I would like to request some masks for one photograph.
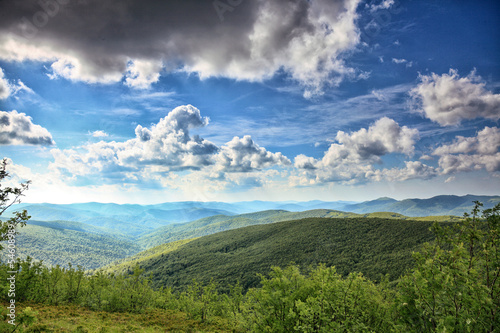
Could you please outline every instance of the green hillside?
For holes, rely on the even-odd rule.
[[[234,284],[238,279],[245,288],[257,286],[259,280],[257,273],[266,274],[272,266],[285,266],[293,262],[303,267],[323,263],[329,266],[336,266],[339,273],[345,275],[353,271],[358,271],[375,280],[379,279],[381,274],[388,274],[391,280],[397,279],[413,262],[411,255],[422,243],[434,239],[429,229],[433,222],[427,221],[411,221],[396,219],[358,218],[308,218],[300,220],[252,226],[217,233],[193,240],[168,253],[159,253],[146,260],[136,262],[144,269],[146,275],[152,274],[153,284],[157,287],[164,285],[182,289],[194,279],[204,283],[213,279],[224,285]]]
[[[138,253],[132,256],[116,261],[111,264],[106,266],[98,269],[101,271],[109,273],[122,274],[128,274],[132,272],[132,268],[138,264],[140,265],[147,260],[162,256],[178,249],[184,245],[198,238],[193,238],[191,239],[186,239],[160,245],[155,247]]]
[[[45,226],[29,224],[19,229],[19,234],[16,245],[18,257],[23,258],[29,256],[37,260],[42,260],[47,266],[56,265],[67,266],[67,264],[80,265],[87,269],[94,269],[111,263],[119,259],[127,257],[137,253],[141,250],[140,246],[131,241],[113,237],[103,234],[89,232],[89,226],[82,226],[77,223],[55,222],[49,222]],[[2,251],[1,261],[6,262],[7,251]],[[68,228],[78,228],[80,227],[87,230],[73,230]],[[91,229],[95,231],[99,229]]]
[[[317,217],[332,218],[352,218],[369,217],[392,219],[401,219],[405,220],[410,219],[420,221],[458,221],[462,219],[455,216],[431,216],[412,218],[400,214],[389,212],[385,212],[361,214],[352,213],[326,209],[316,209],[302,212],[290,212],[282,210],[271,210],[253,213],[244,214],[233,216],[219,215],[213,216],[182,224],[172,224],[155,230],[139,238],[137,241],[143,248],[149,248],[157,246],[161,244],[191,238],[200,237],[227,230],[235,229],[253,225],[265,224],[309,218]]]
[[[173,224],[156,229],[145,236],[138,239],[131,235],[130,223],[107,220],[99,226],[89,224],[84,222],[64,221],[29,221],[27,227],[19,228],[20,236],[18,245],[20,255],[24,257],[29,256],[37,260],[42,260],[48,265],[66,265],[70,262],[75,265],[81,265],[86,269],[94,269],[108,265],[115,261],[135,254],[143,250],[148,250],[147,257],[157,253],[162,254],[166,247],[154,247],[167,243],[196,238],[228,230],[236,229],[253,225],[266,224],[312,217],[331,217],[342,218],[365,217],[376,217],[388,219],[409,219],[401,214],[384,212],[380,213],[356,214],[324,209],[317,209],[303,212],[290,212],[282,210],[273,210],[244,214],[235,216],[217,215],[200,219],[192,222]],[[414,220],[435,221],[455,221],[461,218],[440,216],[434,217],[413,218]],[[140,221],[132,227],[137,230],[141,229]]]

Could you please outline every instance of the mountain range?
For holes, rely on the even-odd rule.
[[[408,199],[399,201],[391,198],[383,198],[359,203],[343,201],[332,202],[318,201],[299,202],[293,201],[274,202],[264,201],[254,201],[227,203],[221,202],[174,202],[152,205],[140,205],[104,203],[87,203],[60,205],[54,204],[19,204],[9,211],[26,209],[32,217],[27,226],[19,229],[20,233],[17,246],[21,256],[29,256],[43,261],[49,265],[65,265],[69,262],[75,265],[81,265],[87,269],[94,269],[163,244],[215,234],[223,231],[258,225],[308,218],[374,218],[429,221],[456,221],[465,212],[470,212],[475,201],[483,202],[486,209],[492,207],[500,201],[500,196],[440,196],[428,199]]]

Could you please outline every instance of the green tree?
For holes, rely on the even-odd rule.
[[[20,199],[24,192],[28,189],[30,182],[22,183],[17,187],[2,187],[2,183],[11,176],[6,170],[7,164],[7,160],[5,157],[1,163],[0,161],[0,216],[13,205],[21,202]],[[6,220],[0,220],[0,241],[8,240],[15,244],[15,238],[16,232],[15,227],[19,225],[24,226],[30,217],[25,209],[19,212],[14,212],[12,217]],[[0,251],[4,246],[0,243]],[[15,253],[15,250],[10,252]]]
[[[436,234],[436,242],[425,246],[421,252],[414,255],[417,262],[414,270],[402,278],[399,287],[401,294],[399,311],[403,325],[417,332],[449,331],[456,332],[500,332],[500,242],[499,238],[500,224],[500,203],[492,209],[484,210],[481,218],[480,213],[481,204],[477,201],[471,215],[467,214],[464,222],[445,227],[435,224],[433,230]]]
[[[334,268],[321,265],[306,276],[302,275],[297,266],[290,266],[285,269],[274,267],[269,278],[263,277],[261,281],[262,287],[250,290],[248,294],[246,321],[249,321],[248,326],[259,332],[389,332],[393,327],[389,301],[387,292],[359,274],[352,273],[344,279]]]

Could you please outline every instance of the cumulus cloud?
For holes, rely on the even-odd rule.
[[[390,118],[382,117],[367,129],[363,128],[350,134],[340,131],[336,134],[336,143],[331,144],[328,150],[320,160],[302,155],[297,156],[294,161],[295,167],[305,171],[303,175],[310,178],[315,178],[316,183],[339,181],[355,182],[381,178],[372,165],[382,163],[381,157],[391,153],[401,153],[411,157],[414,151],[414,145],[419,136],[418,130],[402,126]],[[414,170],[416,165],[410,165]]]
[[[456,70],[450,69],[449,74],[438,75],[434,73],[430,75],[421,75],[420,78],[422,82],[410,92],[417,102],[424,115],[431,120],[436,122],[443,126],[457,125],[464,119],[486,118],[496,120],[500,119],[500,94],[494,94],[485,88],[485,83],[481,82],[481,78],[473,70],[468,76],[460,78]]]
[[[15,110],[10,112],[0,111],[0,145],[50,145],[54,144],[52,137],[48,130],[38,125],[32,123],[32,118],[23,113],[19,113]]]
[[[486,127],[478,133],[476,137],[468,137],[458,136],[452,144],[440,146],[434,150],[433,155],[439,156],[439,165],[443,174],[450,174],[458,172],[465,172],[475,170],[485,169],[490,172],[496,172],[500,171],[500,130],[496,127]]]
[[[191,129],[206,126],[209,120],[201,116],[198,109],[190,105],[176,107],[156,124],[147,129],[138,124],[135,130],[136,138],[121,142],[98,142],[81,147],[81,151],[69,150],[62,151],[58,150],[52,150],[55,161],[50,168],[70,171],[78,175],[87,175],[98,171],[110,175],[136,171],[146,166],[161,166],[161,170],[165,171],[200,168],[201,166],[210,164],[211,155],[219,150],[214,144],[195,135],[191,136],[189,132]]]
[[[280,153],[272,153],[256,144],[248,134],[242,138],[235,137],[229,142],[224,145],[216,158],[216,169],[221,171],[230,172],[247,172],[278,165],[286,165],[291,164],[290,160]]]
[[[272,167],[276,165],[287,165],[291,162],[280,153],[272,153],[259,146],[248,136],[241,138],[236,137],[221,148],[197,135],[191,135],[190,130],[208,125],[210,119],[201,116],[200,111],[192,105],[186,105],[175,108],[157,123],[149,127],[138,125],[135,130],[135,138],[121,142],[99,142],[86,145],[79,148],[65,150],[53,149],[52,154],[55,161],[50,165],[51,170],[59,172],[63,175],[74,175],[88,178],[95,174],[100,174],[109,181],[113,179],[119,179],[132,182],[148,180],[161,181],[166,173],[188,170],[192,171],[203,170],[209,178],[224,178],[226,173],[234,173],[239,172],[246,173]],[[94,136],[103,134],[98,131],[93,133]]]
[[[350,134],[340,131],[337,133],[336,140],[340,144],[332,144],[323,159],[324,163],[328,165],[335,165],[345,160],[352,161],[356,163],[363,160],[369,160],[379,162],[379,157],[391,153],[403,153],[410,156],[413,153],[415,140],[418,139],[418,130],[409,128],[406,126],[399,126],[399,124],[390,118],[384,117],[377,121],[367,129],[363,128],[356,132]]]
[[[261,81],[273,76],[276,72],[284,70],[295,80],[303,85],[308,96],[321,93],[323,86],[331,84],[336,85],[346,78],[356,78],[363,74],[345,64],[344,60],[348,51],[352,50],[359,44],[359,33],[356,23],[359,0],[323,0],[307,1],[303,0],[245,1],[225,13],[222,23],[211,1],[160,2],[151,0],[135,2],[89,0],[84,2],[70,2],[64,5],[56,4],[49,16],[44,13],[39,1],[32,0],[20,2],[0,2],[0,60],[17,61],[29,60],[49,62],[52,77],[92,83],[110,83],[123,81],[127,85],[133,88],[143,89],[158,81],[162,71],[183,70],[190,73],[196,73],[202,78],[220,76],[241,80]],[[45,14],[46,21],[39,21]]]
[[[90,136],[98,138],[101,137],[107,137],[108,135],[107,133],[101,130],[96,130],[98,131],[95,131],[91,133],[89,131],[89,135],[92,135]]]

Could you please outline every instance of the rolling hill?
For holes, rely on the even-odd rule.
[[[161,247],[153,249],[142,259],[131,261],[129,267],[137,264],[144,269],[147,276],[151,274],[155,287],[170,286],[176,289],[182,289],[194,279],[205,284],[213,279],[226,286],[239,280],[245,288],[257,286],[259,279],[257,273],[264,274],[274,265],[283,267],[293,262],[305,268],[321,263],[335,266],[342,275],[357,270],[375,280],[379,279],[381,275],[389,274],[391,280],[397,279],[414,262],[410,255],[424,242],[433,240],[433,236],[429,229],[432,222],[394,219],[366,218],[306,218],[306,219],[261,225],[255,225],[217,233],[192,240],[174,249],[163,250]],[[127,259],[120,263],[118,271],[125,271],[127,264]],[[113,271],[113,267],[107,267],[108,271]]]
[[[140,222],[134,224],[115,221],[97,219],[96,225],[86,223],[70,221],[44,221],[30,220],[27,226],[18,229],[20,234],[18,246],[21,256],[29,256],[38,260],[42,260],[49,265],[59,264],[63,266],[70,262],[75,265],[81,265],[86,269],[95,269],[147,249],[152,255],[151,248],[164,244],[170,246],[171,243],[200,237],[228,230],[236,229],[253,225],[266,224],[312,217],[358,218],[373,217],[404,220],[409,218],[399,214],[386,212],[363,214],[347,213],[333,210],[319,209],[302,212],[290,212],[282,210],[272,210],[231,216],[219,215],[204,218],[187,223],[171,224],[157,229],[138,238],[130,235],[131,230],[135,233],[144,232]],[[415,220],[430,221],[455,221],[460,219],[450,216],[431,217],[415,218]]]
[[[16,210],[27,209],[32,218],[28,225],[32,227],[19,229],[27,244],[34,244],[37,246],[23,246],[22,253],[51,264],[65,264],[70,261],[74,264],[80,264],[87,269],[97,268],[138,252],[166,243],[201,237],[229,230],[250,226],[307,218],[348,218],[377,217],[387,219],[411,219],[423,221],[458,221],[458,217],[444,214],[462,215],[464,211],[470,211],[475,200],[482,201],[487,209],[500,201],[500,196],[469,196],[440,196],[429,199],[410,199],[399,201],[389,198],[382,198],[361,203],[312,201],[306,202],[296,202],[292,201],[274,202],[257,201],[229,203],[209,202],[177,202],[152,205],[126,205],[95,203],[72,204],[68,205],[40,204],[23,204],[12,207]],[[308,207],[330,207],[342,207],[343,210],[324,208],[296,211]],[[274,209],[246,212],[259,207],[270,207]],[[420,214],[424,217],[413,217]],[[246,213],[236,214],[242,211]]]
[[[111,263],[119,259],[131,256],[142,250],[141,246],[121,235],[109,236],[104,229],[90,227],[82,223],[61,221],[54,222],[32,221],[24,227],[19,229],[16,245],[17,255],[20,259],[29,256],[37,260],[41,260],[48,266],[56,265],[65,266],[69,263],[75,266],[80,265],[86,269],[94,269]],[[0,259],[5,263],[7,252],[3,250]]]
[[[353,218],[374,217],[390,219],[399,219],[406,220],[411,218],[401,214],[386,212],[379,212],[375,213],[359,214],[326,209],[316,209],[302,212],[292,212],[281,210],[274,210],[230,216],[218,215],[201,219],[187,223],[177,224],[173,224],[160,228],[137,239],[137,242],[144,248],[149,248],[157,246],[161,244],[191,238],[200,237],[228,230],[236,229],[252,225],[265,224],[315,217],[336,218]],[[430,216],[424,217],[412,218],[413,220],[422,221],[459,221],[460,218],[453,216]]]

